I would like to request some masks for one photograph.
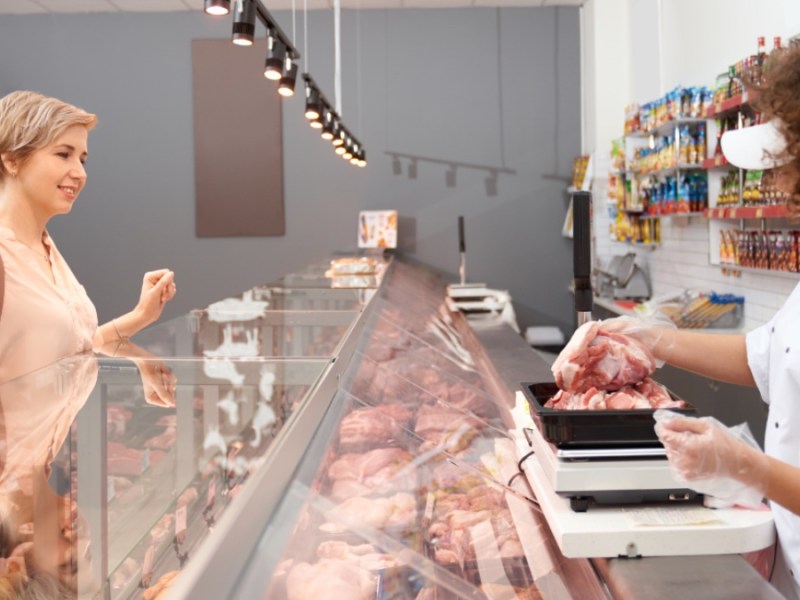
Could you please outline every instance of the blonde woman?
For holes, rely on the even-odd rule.
[[[175,296],[174,273],[166,268],[144,274],[140,297],[133,310],[98,327],[97,314],[94,306],[47,232],[47,224],[53,216],[68,213],[86,184],[87,175],[85,165],[88,155],[88,134],[96,123],[96,116],[59,100],[28,91],[16,91],[0,99],[0,254],[4,267],[4,293],[0,307],[0,383],[42,367],[64,357],[92,350],[115,340],[126,339],[159,318],[166,303]]]

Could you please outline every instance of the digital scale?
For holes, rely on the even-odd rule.
[[[563,556],[573,558],[710,555],[753,552],[771,546],[776,541],[772,512],[764,505],[763,510],[736,508],[710,509],[686,497],[687,491],[673,480],[665,457],[591,458],[562,457],[542,436],[537,427],[533,427],[516,440],[521,467]],[[574,510],[576,501],[585,502],[588,510]]]
[[[703,506],[698,495],[673,479],[663,447],[655,445],[604,444],[598,447],[576,446],[558,448],[547,440],[528,409],[528,403],[522,391],[516,391],[516,408],[512,411],[517,427],[516,443],[520,466],[562,553],[570,558],[665,556],[744,553],[763,549],[774,543],[775,533],[771,511],[764,504],[762,510],[738,508],[709,509]],[[590,195],[584,191],[573,194],[575,244],[574,263],[576,307],[578,326],[591,319],[592,293],[590,282]]]

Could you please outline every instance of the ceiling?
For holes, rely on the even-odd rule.
[[[203,0],[0,0],[0,14],[90,13],[113,12],[170,12],[203,10]],[[581,6],[586,0],[341,0],[341,6],[348,9],[449,8],[478,7],[530,7],[553,6]],[[305,2],[309,9],[332,9],[334,0],[294,0],[295,7],[301,11]],[[265,7],[270,10],[292,9],[293,0],[261,0]]]

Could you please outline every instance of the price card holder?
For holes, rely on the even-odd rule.
[[[358,248],[396,248],[398,236],[398,215],[396,210],[378,210],[374,211],[362,211],[359,213],[358,234]]]

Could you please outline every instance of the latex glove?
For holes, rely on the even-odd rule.
[[[760,450],[745,423],[730,429],[712,417],[691,418],[666,410],[658,410],[653,414],[656,421],[655,430],[667,452],[667,457],[676,480],[701,493],[707,494],[732,503],[757,508],[762,502],[766,486],[767,458]]]
[[[158,320],[166,303],[176,295],[176,286],[174,280],[174,273],[166,268],[145,273],[139,300],[136,309],[144,323],[144,327]]]
[[[600,331],[606,333],[614,333],[624,335],[638,342],[648,350],[655,357],[657,366],[661,367],[665,362],[665,358],[675,346],[677,334],[677,328],[673,322],[666,318],[651,318],[645,319],[636,317],[622,316],[600,321]]]

